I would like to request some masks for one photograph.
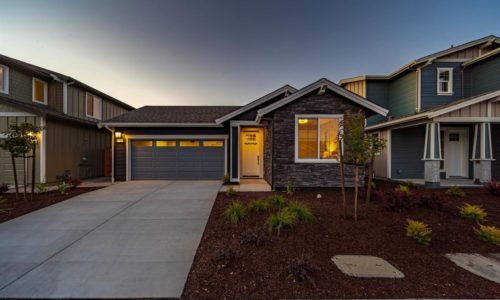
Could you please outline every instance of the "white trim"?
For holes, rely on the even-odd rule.
[[[63,82],[63,113],[66,114],[68,113],[68,86],[67,82]]]
[[[416,111],[419,112],[420,112],[421,108],[421,68],[417,68],[417,104]]]
[[[320,88],[324,85],[329,89],[338,94],[358,104],[384,116],[388,115],[388,110],[370,101],[339,86],[328,80],[323,78],[318,81],[313,83],[306,87],[285,98],[258,110],[256,120],[258,123],[262,117],[266,114],[275,110],[313,91]]]
[[[461,63],[466,62],[470,60],[470,58],[437,58],[439,59],[435,59],[434,62],[463,62]]]
[[[425,136],[424,147],[423,159],[421,160],[429,159],[426,157],[427,151],[428,142],[429,136],[428,136],[429,134],[429,129],[430,123],[427,123],[426,126]]]
[[[297,91],[297,89],[292,87],[288,85],[286,85],[282,87],[256,100],[255,100],[240,108],[215,120],[216,124],[220,124],[249,110],[260,105],[277,96],[283,93],[292,92],[292,93]]]
[[[8,66],[0,64],[0,67],[3,68],[4,72],[4,80],[5,78],[4,85],[5,86],[4,90],[0,90],[0,93],[5,94],[9,94],[9,85],[10,71]]]
[[[429,118],[433,118],[440,115],[453,111],[481,102],[485,100],[488,100],[495,97],[500,97],[500,90],[498,90],[484,95],[475,97],[469,100],[461,102],[457,104],[446,107],[442,109],[431,112],[428,113]]]
[[[446,95],[448,96],[453,95],[453,68],[452,68],[446,67],[448,68],[437,68],[437,95]],[[440,81],[440,73],[449,71],[449,80],[447,81]],[[446,91],[440,91],[440,83],[442,82],[448,82],[448,90]]]
[[[102,120],[103,110],[103,102],[102,98],[91,93],[87,92],[85,94],[85,111],[86,117],[87,117],[98,120]],[[95,104],[95,100],[98,99],[99,99],[100,106],[99,111],[99,116],[89,115],[87,109],[88,107],[87,103],[88,97],[89,95],[93,97],[93,105]]]
[[[436,159],[435,156],[435,132],[435,123],[431,123],[429,124],[430,126],[430,158],[434,160]]]
[[[472,156],[471,160],[479,159],[476,156],[477,144],[478,126],[480,124],[475,124],[474,129],[473,146]]]
[[[35,116],[37,115],[26,112],[0,112],[0,117],[16,117],[31,116]]]
[[[488,127],[489,139],[490,156],[489,159],[494,160],[496,159],[493,156],[493,145],[492,147],[493,142],[491,136],[491,123],[486,123]]]
[[[499,53],[500,53],[500,48],[496,48],[498,49],[493,50],[481,55],[462,64],[463,67],[466,67],[482,60],[491,56],[493,56]]]
[[[46,160],[47,152],[46,145],[47,147],[46,128],[46,121],[44,117],[42,117],[40,121],[40,125],[42,129],[40,139],[40,182],[45,184],[46,180]]]
[[[45,81],[35,77],[32,77],[32,102],[40,104],[48,105],[48,83]],[[35,99],[35,81],[38,81],[43,83],[43,84],[44,92],[43,90],[44,96],[44,101],[42,102],[38,100]]]
[[[321,140],[319,134],[320,136],[320,124],[319,119],[339,119],[341,122],[344,116],[340,114],[296,114],[295,116],[294,131],[295,129],[294,138],[294,163],[336,163],[340,162],[336,159],[320,159],[320,144]],[[317,135],[318,140],[317,151],[317,159],[302,159],[298,157],[298,122],[299,118],[311,118],[311,119],[315,118],[318,120],[317,125]],[[338,130],[343,130],[340,126]]]
[[[486,158],[485,139],[486,138],[485,133],[485,123],[480,123],[480,135],[481,133],[480,140],[481,144],[480,153],[480,157],[481,159],[485,159]]]
[[[421,113],[419,114],[400,118],[382,123],[373,125],[366,128],[365,130],[369,130],[368,131],[377,129],[392,126],[390,125],[402,123],[415,120],[423,119],[427,118],[427,114],[425,113]]]
[[[387,131],[387,143],[386,147],[387,151],[387,178],[391,178],[392,172],[391,173],[392,163],[391,164],[392,157],[392,150],[391,146],[392,142],[392,131],[393,130],[389,129]]]
[[[450,122],[467,122],[471,123],[480,122],[491,122],[495,123],[500,122],[500,117],[437,117],[433,119],[436,121],[447,123],[446,122],[452,123]]]
[[[151,123],[143,122],[145,123],[139,122],[122,123],[114,122],[103,122],[98,124],[101,127],[105,126],[114,127],[223,127],[223,125],[212,123]]]
[[[111,169],[112,167],[111,174],[111,182],[114,183],[115,181],[114,167],[115,163],[115,128],[111,129],[111,140],[112,138],[111,145]]]

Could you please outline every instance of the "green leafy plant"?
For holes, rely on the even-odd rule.
[[[479,222],[484,222],[488,214],[487,213],[481,206],[468,204],[469,203],[464,203],[463,207],[459,207],[459,211],[460,215],[464,218],[470,219]]]
[[[453,198],[457,199],[459,198],[463,198],[465,197],[465,193],[463,190],[456,186],[453,186],[448,189],[445,194],[450,197]]]
[[[285,209],[296,216],[297,219],[301,221],[310,221],[314,219],[314,216],[310,209],[305,203],[297,201],[291,201]]]
[[[48,186],[49,188],[48,184],[44,183],[38,183],[36,186],[36,191],[37,189],[38,193],[44,193],[48,192]]]
[[[58,186],[58,191],[62,194],[66,194],[67,190],[71,187],[65,182],[61,182]]]
[[[268,211],[270,207],[270,203],[267,201],[263,199],[253,199],[255,200],[251,200],[248,205],[249,210],[253,212],[264,212]]]
[[[272,194],[274,195],[270,195],[267,199],[272,205],[277,207],[280,208],[282,207],[286,204],[286,200],[284,196],[276,194]]]
[[[500,246],[500,229],[494,226],[490,226],[480,225],[479,229],[474,228],[474,232],[478,235],[479,239],[485,242]]]
[[[227,188],[225,194],[226,192],[226,196],[230,198],[234,197],[236,194],[236,190],[231,186]]]
[[[228,208],[226,209],[224,213],[226,217],[228,217],[231,222],[231,223],[236,224],[241,221],[244,217],[246,213],[246,209],[242,202],[240,201],[232,201]]]
[[[293,194],[296,190],[296,185],[294,181],[288,181],[286,186],[286,190],[287,194]]]
[[[405,185],[399,185],[399,186],[395,188],[396,192],[399,192],[405,194],[406,196],[410,196],[411,195],[411,191],[409,186]]]
[[[287,210],[281,210],[274,214],[271,214],[266,221],[266,224],[268,228],[269,232],[276,230],[278,235],[280,234],[281,229],[285,228],[290,227],[296,224],[298,220],[297,219],[296,215]]]
[[[406,181],[406,187],[411,188],[409,189],[416,187],[416,183],[410,180],[408,181]]]
[[[230,181],[230,175],[231,174],[227,173],[223,176],[222,182],[223,180],[223,184],[228,184]]]
[[[431,240],[432,231],[429,227],[428,225],[423,222],[422,222],[409,219],[407,221],[408,223],[406,229],[406,235],[411,238],[415,240],[419,243],[425,245],[429,245]]]

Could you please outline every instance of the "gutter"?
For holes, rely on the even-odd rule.
[[[99,123],[98,126],[100,128],[108,126],[113,127],[215,127],[220,128],[224,126],[222,124],[208,123],[153,123],[123,122],[102,122],[104,123]]]

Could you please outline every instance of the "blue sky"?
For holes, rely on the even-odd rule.
[[[0,21],[0,53],[72,76],[134,106],[153,105],[242,105],[288,83],[300,88],[324,76],[336,82],[343,78],[366,74],[386,74],[418,57],[491,34],[500,35],[500,1],[357,1],[271,1],[202,0],[166,1],[113,1],[46,1],[0,0],[2,11]]]

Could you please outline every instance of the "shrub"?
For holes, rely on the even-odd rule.
[[[488,215],[484,209],[480,206],[476,205],[471,205],[467,203],[463,203],[465,204],[461,207],[459,207],[459,212],[462,217],[465,218],[477,221],[477,222],[481,222],[485,221],[487,215]]]
[[[236,250],[231,246],[226,246],[214,252],[212,256],[212,263],[217,266],[220,267],[226,267],[238,257]]]
[[[39,194],[40,193],[44,193],[48,192],[48,184],[44,183],[38,183],[36,186],[36,188]]]
[[[300,257],[293,259],[289,264],[287,270],[296,281],[306,281],[313,285],[313,287],[317,289],[316,284],[312,276],[316,272],[321,270],[308,256],[301,255]]]
[[[277,207],[280,208],[285,205],[286,201],[285,197],[281,195],[274,194],[270,196],[267,199],[272,205]]]
[[[271,214],[266,221],[266,224],[270,233],[271,232],[274,230],[278,231],[277,232],[279,236],[281,229],[293,226],[297,223],[297,219],[296,215],[287,210],[281,210],[274,214]]]
[[[230,219],[231,223],[236,224],[240,221],[242,220],[245,215],[246,211],[245,207],[242,202],[238,201],[233,201],[225,211],[224,214]]]
[[[236,190],[231,186],[227,188],[225,194],[226,192],[226,196],[230,198],[234,197],[236,194]]]
[[[416,183],[412,181],[407,181],[406,183],[406,187],[410,188],[408,189],[416,187]]]
[[[228,184],[230,181],[230,175],[231,174],[227,173],[223,176],[222,182],[223,180],[223,184]]]
[[[65,182],[61,182],[58,186],[58,191],[62,194],[66,194],[66,193],[70,186]]]
[[[446,195],[452,198],[456,199],[460,198],[464,198],[465,197],[465,193],[463,190],[456,186],[452,186],[454,187],[450,187],[446,192]]]
[[[296,216],[297,219],[301,221],[310,221],[314,219],[314,215],[312,213],[310,209],[305,203],[297,201],[291,201],[285,209]]]
[[[66,183],[70,186],[68,187],[74,188],[78,187],[82,182],[82,180],[78,178],[70,176],[67,180]]]
[[[399,185],[399,186],[395,188],[395,191],[401,193],[406,194],[404,195],[410,196],[411,194],[410,187],[408,184],[407,186],[403,185]]]
[[[295,182],[291,181],[288,181],[286,186],[286,190],[287,194],[292,194],[296,191],[296,187]]]
[[[431,238],[432,231],[428,226],[428,225],[422,222],[417,221],[408,219],[408,221],[407,219],[408,224],[406,228],[406,234],[407,236],[412,238],[418,242],[418,243],[426,245],[429,245]]]
[[[440,195],[440,194],[432,192],[430,195],[425,193],[420,194],[419,198],[418,196],[419,202],[419,206],[423,208],[438,209],[442,209],[446,203],[447,202],[447,198]]]
[[[411,193],[407,187],[403,186],[399,186],[399,187],[395,189],[384,194],[383,195],[381,191],[377,197],[381,197],[382,202],[383,200],[383,205],[385,209],[390,211],[397,212],[403,212],[413,208],[416,206],[414,198],[411,197]]]
[[[259,247],[263,246],[266,241],[267,241],[268,237],[266,233],[260,229],[248,229],[241,234],[240,239],[240,243],[243,244],[249,244],[257,246],[255,247]]]
[[[265,212],[269,210],[270,206],[269,202],[265,200],[261,199],[255,199],[251,201],[250,202],[248,205],[249,210],[253,212]]]
[[[486,186],[487,190],[492,194],[495,195],[500,196],[500,181],[492,180]]]
[[[4,198],[0,196],[0,213],[9,213],[11,209],[9,206],[7,199]]]
[[[479,239],[485,242],[500,246],[500,229],[494,226],[490,226],[480,225],[479,229],[474,228],[474,232],[478,235]]]
[[[1,184],[0,185],[0,195],[7,192],[9,189],[8,184],[4,183],[3,183]]]

